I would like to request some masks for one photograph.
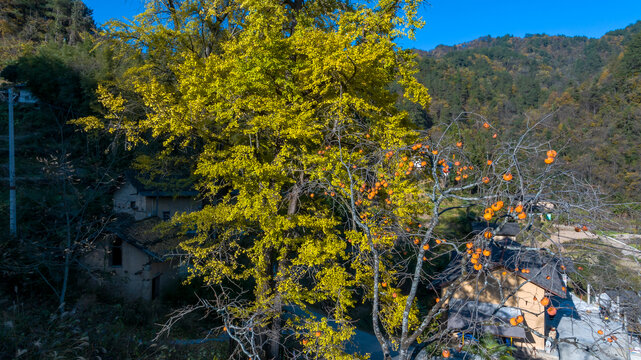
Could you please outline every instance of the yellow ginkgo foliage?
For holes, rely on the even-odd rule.
[[[394,216],[402,220],[428,208],[418,202],[418,184],[405,180],[415,172],[412,159],[395,178],[390,168],[399,155],[389,156],[389,162],[373,163],[374,155],[405,147],[419,151],[416,132],[407,127],[407,114],[396,109],[397,94],[390,91],[389,83],[399,83],[403,97],[426,109],[431,101],[426,89],[416,81],[414,55],[394,43],[399,36],[413,36],[415,27],[423,25],[416,13],[421,1],[381,1],[369,7],[346,1],[188,0],[171,2],[148,1],[147,10],[131,24],[112,23],[107,34],[136,55],[138,64],[128,72],[125,86],[144,110],[136,117],[127,112],[124,98],[112,88],[100,87],[101,100],[108,113],[103,127],[94,118],[77,121],[89,130],[104,128],[125,134],[132,144],[143,141],[146,133],[162,141],[164,153],[188,151],[195,156],[195,172],[202,195],[210,199],[202,210],[181,217],[177,220],[188,229],[197,229],[197,235],[180,245],[191,256],[191,278],[200,278],[214,289],[221,289],[219,309],[233,330],[249,323],[266,335],[254,338],[229,335],[238,341],[261,341],[265,343],[241,347],[249,358],[273,358],[278,354],[283,334],[293,330],[306,340],[306,349],[337,359],[349,357],[341,352],[353,329],[347,310],[355,304],[356,287],[371,285],[374,270],[357,258],[349,262],[353,248],[364,250],[393,245],[395,236],[384,232],[377,219],[361,217],[371,227],[351,234],[348,227],[337,203],[393,207]],[[327,322],[308,315],[282,319],[284,306],[293,306],[303,312],[317,304],[335,304],[331,314],[337,328],[326,326]],[[381,311],[389,329],[397,325],[404,297],[390,299]],[[311,329],[322,329],[320,336],[310,336]],[[364,293],[372,297],[371,288]]]

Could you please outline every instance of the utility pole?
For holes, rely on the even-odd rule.
[[[9,179],[10,207],[10,233],[14,238],[17,234],[16,197],[15,170],[15,161],[14,138],[14,124],[13,103],[14,99],[13,88],[8,88],[8,100],[9,122]]]
[[[588,306],[591,302],[591,286],[589,282],[587,285],[587,300]]]

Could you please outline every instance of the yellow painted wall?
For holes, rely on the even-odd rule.
[[[452,298],[471,300],[496,304],[507,298],[505,306],[520,308],[523,313],[525,325],[535,331],[544,336],[546,335],[545,322],[545,309],[539,302],[545,295],[544,289],[520,277],[514,272],[498,269],[486,276],[482,272],[478,277],[464,281],[454,293]],[[526,331],[528,339],[524,341],[515,341],[515,345],[541,350],[545,349],[545,338],[537,335],[532,331]],[[443,295],[447,291],[447,287],[443,289]],[[536,296],[537,301],[533,300]]]

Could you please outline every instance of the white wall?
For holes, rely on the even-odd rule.
[[[92,270],[101,270],[107,274],[94,285],[109,287],[117,295],[131,301],[139,299],[146,300],[151,300],[152,290],[152,278],[161,275],[160,295],[161,295],[178,281],[177,270],[170,260],[161,263],[152,261],[148,255],[136,247],[126,242],[122,246],[122,266],[110,266],[110,246],[111,240],[104,240],[97,245],[96,249],[85,256],[81,259],[82,263]]]
[[[115,213],[127,213],[133,215],[136,220],[141,220],[153,216],[157,216],[163,219],[163,213],[167,210],[172,218],[176,213],[185,212],[192,212],[201,209],[201,203],[193,198],[187,197],[155,197],[151,196],[147,197],[139,195],[134,186],[128,180],[123,186],[114,193],[113,200],[113,208]],[[130,207],[132,202],[135,202],[135,208]]]
[[[113,200],[113,209],[115,213],[125,213],[133,215],[136,220],[140,220],[145,218],[151,216],[146,209],[146,205],[145,197],[141,196],[130,182],[126,182],[123,186],[114,193]],[[132,202],[135,202],[135,208],[130,207]]]

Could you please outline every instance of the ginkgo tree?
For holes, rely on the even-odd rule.
[[[161,158],[189,153],[206,205],[200,211],[179,217],[176,222],[198,234],[180,245],[189,256],[191,278],[203,279],[215,295],[202,301],[199,307],[215,313],[225,323],[219,330],[228,334],[237,345],[231,356],[256,359],[295,358],[351,359],[368,355],[347,354],[344,349],[356,332],[350,310],[362,304],[371,304],[371,325],[387,359],[396,351],[402,360],[410,358],[417,344],[438,343],[437,350],[448,346],[447,331],[441,331],[440,317],[453,290],[427,309],[420,296],[438,271],[437,261],[446,253],[467,254],[468,244],[481,249],[492,240],[491,230],[449,239],[439,226],[449,211],[464,208],[483,213],[486,221],[520,221],[534,240],[539,232],[524,195],[555,203],[555,211],[575,219],[590,213],[579,183],[555,170],[557,155],[549,141],[532,141],[536,126],[528,126],[510,142],[491,121],[477,116],[465,116],[423,132],[413,128],[406,113],[397,109],[399,95],[427,110],[430,102],[429,92],[412,77],[416,71],[412,53],[397,46],[396,39],[412,35],[422,24],[417,14],[421,1],[382,0],[360,5],[338,0],[245,0],[157,0],[147,2],[147,9],[130,24],[112,23],[105,37],[122,54],[132,54],[136,60],[124,79],[101,87],[98,91],[107,115],[76,120],[88,130],[102,129],[125,137],[131,146],[154,138],[162,143]],[[475,259],[470,277],[485,271],[482,261]],[[392,82],[401,86],[401,95],[390,91]]]
[[[348,312],[360,298],[357,289],[371,278],[371,269],[363,267],[354,270],[349,263],[351,248],[346,240],[355,229],[333,199],[347,195],[348,173],[352,181],[366,181],[370,171],[355,174],[359,167],[370,168],[370,157],[384,149],[412,144],[418,135],[407,127],[407,115],[394,107],[398,96],[387,88],[394,81],[403,87],[403,96],[425,108],[430,100],[427,90],[415,81],[413,56],[394,42],[398,37],[410,35],[421,23],[416,16],[420,1],[382,1],[361,6],[339,1],[191,1],[152,1],[133,24],[113,24],[110,35],[114,39],[124,41],[144,59],[127,73],[128,84],[119,85],[134,93],[147,109],[144,117],[127,111],[127,96],[117,93],[117,87],[102,87],[99,91],[108,114],[104,119],[88,118],[77,121],[87,127],[125,134],[130,144],[145,140],[147,132],[163,141],[165,155],[187,148],[199,150],[196,168],[200,189],[210,200],[201,211],[183,216],[179,220],[185,227],[198,229],[198,235],[181,245],[191,256],[191,276],[202,278],[216,292],[216,299],[209,302],[225,322],[225,330],[238,344],[237,351],[253,358],[274,358],[297,351],[335,358],[354,358],[342,352],[355,331]],[[303,344],[302,351],[281,345],[292,341]],[[311,307],[330,307],[325,315],[312,311]],[[159,55],[171,62],[159,64]],[[199,34],[213,41],[199,41]],[[411,191],[411,184],[398,193]]]

